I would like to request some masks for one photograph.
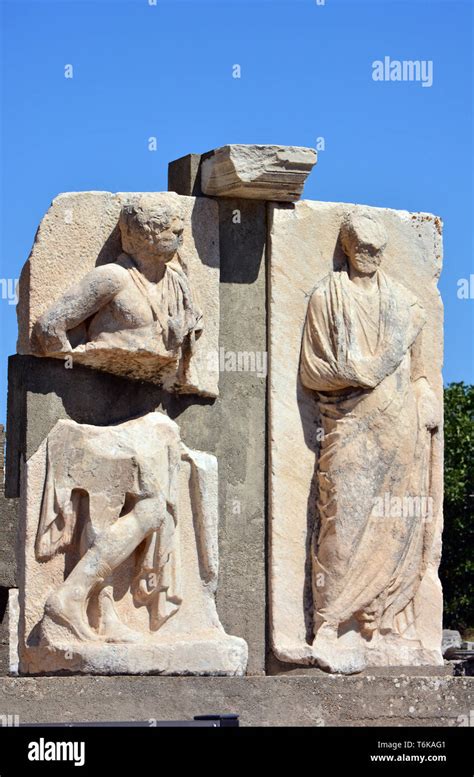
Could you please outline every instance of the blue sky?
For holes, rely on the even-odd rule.
[[[54,195],[70,190],[166,190],[168,162],[189,152],[203,152],[227,143],[275,143],[314,146],[319,136],[325,138],[325,147],[305,189],[305,198],[351,202],[437,213],[445,222],[445,263],[440,285],[445,306],[446,342],[444,380],[473,382],[473,347],[474,299],[457,298],[457,281],[472,274],[473,155],[472,116],[472,2],[426,0],[355,2],[303,0],[227,0],[205,1],[125,0],[30,2],[1,0],[3,38],[1,66],[3,115],[2,128],[1,278],[16,278],[26,260],[39,222]],[[418,82],[373,82],[372,61],[385,58],[433,61],[433,85],[427,89]],[[15,351],[16,325],[15,307],[1,298],[0,421],[5,415],[7,356]],[[157,152],[148,151],[148,138],[157,137]],[[63,77],[66,64],[73,64],[74,78]],[[241,79],[231,77],[234,64],[241,66]]]

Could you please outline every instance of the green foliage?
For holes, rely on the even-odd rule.
[[[461,383],[449,384],[444,390],[445,436],[445,462],[444,471],[445,483],[443,553],[440,574],[444,591],[445,627],[463,631],[474,626],[474,451],[474,386]]]

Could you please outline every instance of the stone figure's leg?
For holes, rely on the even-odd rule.
[[[166,514],[166,500],[161,492],[159,495],[138,501],[129,513],[121,517],[111,526],[99,534],[92,545],[64,582],[48,599],[45,606],[45,615],[65,625],[82,640],[100,640],[99,634],[90,627],[87,616],[87,607],[90,597],[107,579],[112,573],[135,549],[151,532],[159,528]]]
[[[152,631],[156,631],[173,615],[177,612],[182,601],[180,593],[180,570],[177,561],[177,554],[178,550],[175,524],[172,516],[168,514],[163,526],[163,530],[156,537],[156,542],[158,546],[158,552],[156,556],[157,585],[158,591],[155,606],[150,609],[150,627]]]
[[[156,631],[173,615],[177,612],[182,601],[180,593],[180,571],[177,556],[179,549],[176,532],[176,527],[173,515],[167,512],[161,525],[160,531],[148,539],[147,545],[138,564],[138,574],[133,583],[132,588],[136,604],[149,606],[150,616],[150,631]]]
[[[143,634],[130,628],[121,621],[116,611],[113,596],[113,589],[111,584],[107,584],[101,591],[99,596],[100,627],[99,632],[101,637],[107,642],[116,642],[120,643],[127,642],[136,642],[143,641]]]
[[[90,596],[87,605],[87,618],[92,628],[108,641],[136,641],[140,638],[138,634],[122,624],[116,611],[113,594],[113,579],[111,575],[105,581],[102,587],[97,586]],[[78,540],[79,558],[82,559],[93,544],[97,533],[97,526],[111,525],[117,521],[121,512],[125,511],[122,504],[112,504],[110,500],[106,500],[106,512],[104,512],[104,499],[103,495],[98,496],[93,493],[77,492],[72,498],[86,498],[87,509],[82,512],[84,518]],[[137,501],[134,497],[133,502]]]

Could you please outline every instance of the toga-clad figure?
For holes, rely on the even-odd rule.
[[[381,641],[389,648],[391,642],[407,649],[419,649],[413,602],[430,557],[434,521],[429,519],[439,508],[437,504],[426,515],[382,515],[374,507],[388,494],[401,500],[420,496],[429,500],[431,484],[431,437],[440,420],[441,410],[425,376],[420,354],[425,312],[412,293],[386,275],[380,266],[387,238],[384,228],[371,214],[348,213],[342,223],[340,237],[348,266],[330,273],[315,288],[308,307],[302,343],[300,371],[302,385],[316,392],[324,431],[317,468],[318,490],[318,529],[315,535],[312,561],[314,612],[313,656],[323,668],[343,672],[358,671],[367,664],[367,648]]]

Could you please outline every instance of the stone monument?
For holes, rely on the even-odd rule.
[[[442,260],[442,225],[438,216],[355,204],[301,200],[303,185],[317,159],[313,148],[237,144],[183,157],[169,165],[169,192],[77,192],[58,195],[43,219],[20,280],[18,354],[10,358],[5,503],[18,510],[17,565],[8,562],[4,586],[19,588],[9,599],[11,673],[31,705],[26,719],[57,720],[56,710],[43,712],[28,689],[38,681],[50,700],[71,688],[78,700],[64,716],[69,720],[118,720],[151,717],[175,719],[211,711],[240,712],[246,722],[275,724],[358,725],[392,714],[395,726],[418,719],[444,725],[472,705],[467,687],[444,666],[441,651],[442,595],[438,576],[442,523],[442,305],[437,286]],[[109,693],[120,694],[123,706],[104,708]],[[11,530],[4,545],[13,557]]]
[[[191,449],[182,442],[178,424],[161,412],[150,412],[113,425],[94,425],[59,419],[23,468],[20,483],[21,502],[20,670],[27,672],[61,671],[95,673],[243,674],[248,659],[245,640],[225,634],[215,607],[218,565],[217,460],[213,455]],[[20,284],[20,348],[36,356],[63,360],[65,369],[77,369],[77,365],[159,385],[169,392],[215,396],[219,393],[214,355],[218,341],[218,237],[215,204],[169,193],[116,194],[86,193],[57,198],[41,227]],[[38,293],[37,283],[58,293],[56,299]],[[72,223],[74,230],[63,229],[63,223]],[[188,246],[183,235],[188,226]]]

